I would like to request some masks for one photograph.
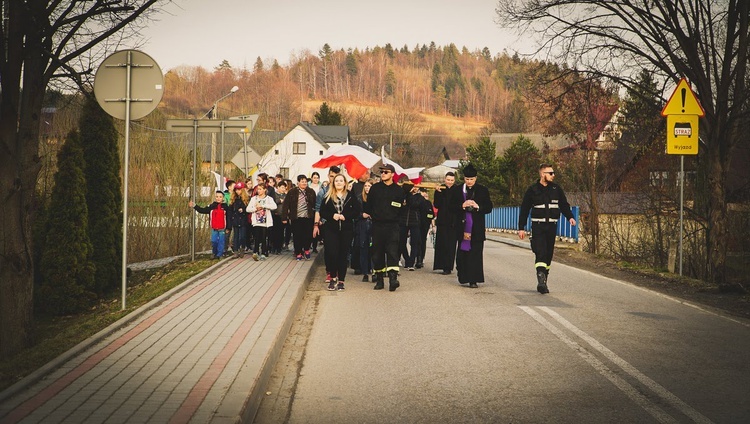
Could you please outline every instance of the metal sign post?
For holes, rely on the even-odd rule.
[[[667,154],[680,154],[680,171],[679,175],[680,185],[680,205],[679,220],[680,232],[678,244],[679,256],[679,275],[682,276],[683,262],[683,240],[684,228],[683,221],[684,199],[684,154],[698,155],[699,127],[699,117],[703,117],[705,113],[697,98],[690,87],[686,79],[682,77],[660,114],[667,118],[667,141],[666,150]]]
[[[191,199],[194,203],[196,199],[197,173],[198,160],[197,157],[197,133],[221,133],[222,141],[224,133],[244,133],[248,127],[248,123],[238,120],[222,120],[200,119],[169,119],[166,124],[167,131],[176,132],[193,132],[194,136],[193,151],[193,161]],[[194,209],[191,221],[191,260],[195,261],[195,225],[196,213]],[[222,168],[223,166],[223,157],[222,159]]]
[[[136,50],[124,50],[113,53],[105,59],[96,72],[94,86],[94,93],[98,103],[108,114],[116,118],[125,120],[125,136],[123,190],[123,229],[122,252],[122,309],[126,310],[127,268],[128,191],[129,161],[129,133],[130,121],[141,119],[153,111],[159,103],[163,95],[163,75],[158,65],[151,57],[144,53]]]

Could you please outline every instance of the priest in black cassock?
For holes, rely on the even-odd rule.
[[[492,211],[493,205],[487,187],[477,183],[477,171],[470,162],[463,170],[464,178],[464,183],[456,187],[451,197],[450,203],[452,211],[458,215],[457,228],[458,242],[456,254],[456,267],[459,284],[469,284],[469,288],[477,288],[479,283],[484,283],[483,262],[483,250],[485,238],[485,215]]]
[[[454,211],[450,209],[450,200],[455,184],[455,175],[452,171],[445,174],[445,183],[435,189],[433,206],[439,211],[435,220],[436,230],[435,249],[434,253],[433,270],[442,270],[442,275],[448,275],[453,271],[455,263],[456,245],[456,217]]]

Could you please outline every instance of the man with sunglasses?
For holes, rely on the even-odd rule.
[[[552,166],[546,163],[539,166],[540,180],[529,187],[524,196],[520,210],[518,222],[519,237],[522,241],[526,234],[525,229],[529,212],[531,212],[531,246],[535,256],[535,265],[538,285],[536,290],[542,294],[549,293],[547,281],[554,250],[558,222],[561,213],[568,219],[571,225],[575,226],[576,222],[574,218],[564,192],[560,186],[554,183],[555,173]]]
[[[394,166],[389,163],[380,167],[380,181],[372,186],[368,194],[363,197],[363,210],[372,218],[372,247],[373,279],[376,284],[374,290],[380,290],[384,288],[384,278],[387,273],[389,280],[389,291],[395,291],[400,285],[398,280],[399,266],[399,220],[404,208],[405,194],[402,188],[393,181],[395,170]]]

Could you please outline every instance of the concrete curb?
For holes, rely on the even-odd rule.
[[[310,279],[314,273],[317,266],[319,266],[323,256],[323,249],[320,249],[313,261],[312,265],[308,268],[306,275],[300,280],[298,279],[300,283],[296,289],[295,294],[280,325],[274,330],[270,349],[268,349],[256,378],[241,410],[238,422],[252,423],[259,409],[269,383],[272,374],[280,357],[282,349],[290,330],[295,317],[305,296]],[[216,419],[211,422],[219,422]]]

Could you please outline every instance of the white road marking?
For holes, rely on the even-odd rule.
[[[675,419],[643,395],[638,390],[616,374],[609,368],[592,354],[572,339],[533,309],[526,306],[518,306],[522,310],[561,340],[579,355],[597,371],[611,382],[633,401],[644,409],[658,421],[662,423],[678,423]]]
[[[636,379],[676,409],[693,420],[696,423],[712,423],[712,421],[691,407],[665,388],[647,376],[642,373],[629,363],[583,331],[578,328],[548,307],[539,307],[539,309],[545,312],[569,330],[585,341],[624,371]]]

